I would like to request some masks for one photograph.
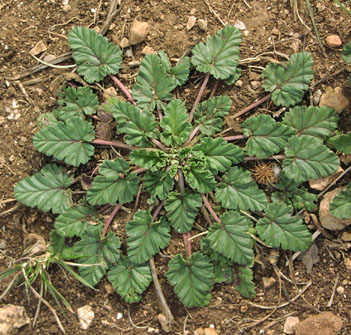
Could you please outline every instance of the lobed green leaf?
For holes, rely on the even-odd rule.
[[[185,261],[181,255],[177,255],[168,263],[169,269],[166,274],[168,280],[174,287],[174,291],[185,306],[191,308],[205,306],[209,304],[211,299],[211,290],[213,286],[213,266],[208,257],[199,252],[191,254],[189,261]]]
[[[92,184],[87,193],[87,201],[92,205],[114,204],[118,201],[120,203],[126,203],[131,202],[138,191],[139,183],[138,177],[133,173],[129,172],[129,165],[125,160],[117,158],[113,161],[109,160],[105,160],[101,165],[99,169],[101,174],[95,177]]]
[[[72,205],[72,194],[68,187],[73,183],[73,178],[68,176],[67,172],[64,172],[63,168],[54,164],[47,164],[40,172],[21,180],[15,185],[14,192],[14,197],[20,202],[31,208],[37,207],[42,211],[47,212],[51,210],[54,214],[58,214],[62,213]]]
[[[216,174],[219,172],[224,172],[228,170],[233,164],[237,164],[243,161],[244,157],[244,154],[241,148],[231,143],[227,143],[224,139],[219,137],[215,139],[209,138],[211,137],[201,138],[201,142],[193,147],[193,153],[196,157],[204,160],[207,168],[213,173]]]
[[[351,217],[351,183],[349,183],[346,189],[340,191],[334,198],[331,204],[330,205],[330,210],[332,215],[340,219],[350,219]]]
[[[185,143],[188,138],[191,131],[192,127],[188,120],[189,119],[184,102],[180,99],[176,99],[171,101],[165,108],[165,115],[160,122],[160,125],[163,130],[161,137],[162,142],[166,145],[171,146],[174,148],[178,147]]]
[[[244,297],[249,299],[255,297],[256,293],[255,292],[255,287],[253,281],[253,272],[251,268],[246,266],[245,267],[241,266],[237,266],[234,270],[234,278],[235,276],[234,283],[235,289]]]
[[[268,115],[260,114],[257,117],[253,116],[247,119],[242,125],[242,130],[244,135],[249,137],[246,144],[246,150],[248,155],[257,157],[258,158],[267,158],[275,153],[279,153],[285,146],[289,137],[295,134],[294,129],[281,123],[276,121]]]
[[[285,113],[282,123],[295,129],[297,135],[310,135],[319,138],[324,139],[331,135],[332,131],[336,129],[338,124],[339,118],[338,114],[333,108],[325,106],[318,107],[312,106],[307,107],[305,106],[297,106],[290,109],[288,113]]]
[[[231,212],[226,212],[220,217],[221,223],[217,223],[217,222],[210,226],[206,239],[210,242],[210,247],[214,250],[237,263],[245,265],[251,265],[253,261],[254,257],[251,238],[247,231],[248,231],[250,221],[245,217],[241,216],[238,212],[230,211]]]
[[[313,67],[313,61],[312,54],[308,52],[301,52],[291,55],[289,62],[282,65],[282,66],[275,63],[268,64],[266,68],[262,71],[262,76],[264,79],[263,87],[266,91],[273,92],[271,99],[275,105],[290,106],[297,104],[302,100],[304,93],[308,88],[310,83],[314,76]]]
[[[253,180],[249,171],[245,171],[241,168],[233,167],[224,175],[223,180],[216,188],[216,192],[215,196],[217,201],[225,208],[239,210],[246,210],[259,211],[264,209],[267,204],[267,199],[264,193]]]
[[[167,217],[177,233],[185,233],[191,230],[199,210],[202,204],[202,199],[200,194],[196,193],[183,193],[171,192],[165,202],[164,206],[167,212]]]
[[[145,174],[143,181],[144,186],[146,191],[150,193],[153,200],[156,196],[161,200],[165,200],[170,192],[174,185],[174,180],[169,174],[169,172],[160,170],[152,172],[149,169]]]
[[[197,71],[205,73],[209,73],[217,79],[226,79],[236,74],[237,62],[239,58],[241,38],[241,34],[240,30],[233,26],[227,26],[214,35],[206,38],[206,45],[201,42],[194,47],[192,51],[193,55],[191,60]]]
[[[348,134],[343,134],[335,136],[330,139],[332,143],[336,150],[345,154],[351,154],[351,133],[346,133]]]
[[[122,51],[118,46],[112,43],[108,43],[107,39],[101,35],[97,34],[95,30],[84,27],[75,27],[68,35],[68,42],[72,50],[72,55],[78,67],[77,68],[78,73],[83,76],[85,80],[89,83],[100,81],[110,74],[117,74],[121,68],[122,58]]]
[[[292,211],[292,207],[280,202],[274,202],[269,204],[265,210],[266,216],[258,221],[256,227],[258,234],[265,242],[273,247],[277,248],[281,246],[284,250],[301,251],[307,250],[312,242],[311,235],[306,225],[299,218],[291,216]]]
[[[195,160],[189,160],[187,168],[183,168],[184,175],[186,180],[191,188],[200,192],[201,193],[207,193],[212,191],[216,187],[216,182],[211,172],[207,170],[203,163],[194,161]]]
[[[117,265],[112,267],[110,271],[108,272],[107,277],[110,282],[117,292],[128,303],[135,303],[140,301],[142,297],[141,295],[149,285],[152,279],[150,268],[147,264],[135,264],[131,263],[127,257],[121,256],[118,261]]]
[[[283,162],[282,167],[285,174],[296,182],[303,182],[308,180],[327,176],[334,173],[338,169],[340,162],[338,157],[317,139],[314,137],[306,135],[295,136],[288,140],[288,144],[285,149],[285,154],[287,157]]]
[[[128,237],[127,241],[128,245],[128,257],[130,261],[136,264],[141,264],[146,262],[154,255],[167,246],[170,240],[170,227],[164,216],[160,222],[153,222],[151,214],[145,210],[140,210],[134,214],[133,219],[126,224],[126,230]]]
[[[49,156],[53,156],[59,160],[64,160],[65,163],[71,165],[76,166],[87,163],[92,155],[94,154],[94,145],[85,142],[93,141],[95,134],[93,127],[89,122],[85,121],[78,117],[71,117],[73,118],[67,119],[65,123],[59,121],[57,124],[44,128],[34,135],[33,144],[37,150]]]
[[[141,63],[138,75],[136,79],[137,83],[134,86],[132,91],[133,97],[137,102],[138,106],[142,108],[145,111],[153,111],[158,105],[158,107],[162,106],[163,102],[172,100],[172,96],[170,93],[176,86],[175,80],[171,76],[167,74],[166,69],[164,64],[158,56],[153,54],[149,54],[144,57]]]
[[[149,151],[145,149],[134,149],[131,154],[130,157],[133,163],[136,165],[146,169],[150,169],[150,171],[154,172],[166,166],[168,156],[167,155],[164,151],[158,150],[149,150]]]
[[[349,42],[343,47],[342,52],[342,59],[347,63],[351,63],[351,42]]]

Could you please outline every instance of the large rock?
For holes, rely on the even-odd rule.
[[[3,306],[5,307],[0,308],[0,334],[7,334],[11,332],[16,328],[20,328],[27,324],[29,324],[30,320],[25,311],[24,307],[10,304],[8,305]]]
[[[294,330],[295,328],[295,335],[339,335],[342,327],[342,319],[330,312],[323,312],[317,315],[310,316],[304,320],[295,325]]]
[[[321,97],[319,106],[327,106],[331,107],[336,110],[339,114],[349,105],[349,102],[347,98],[343,95],[341,87],[335,87],[337,88],[333,89],[330,87],[328,87],[325,92]]]
[[[330,205],[334,198],[341,190],[345,189],[345,187],[341,188],[338,188],[325,194],[320,204],[319,213],[320,222],[323,227],[327,229],[334,230],[341,230],[350,225],[351,225],[351,219],[339,219],[333,216],[330,211]]]

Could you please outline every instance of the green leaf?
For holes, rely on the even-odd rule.
[[[161,200],[165,200],[170,192],[174,185],[174,180],[169,174],[169,172],[160,170],[158,171],[152,172],[148,170],[145,175],[143,179],[143,183],[145,188],[151,195],[154,200],[157,196]]]
[[[336,150],[345,154],[351,154],[351,133],[346,133],[348,134],[344,134],[338,135],[330,139],[332,143]]]
[[[275,63],[268,64],[261,74],[264,79],[263,87],[266,91],[273,92],[271,99],[276,106],[282,105],[283,106],[291,106],[297,104],[302,100],[304,93],[308,88],[310,83],[314,76],[313,67],[313,61],[312,54],[308,52],[302,52],[291,55],[289,62],[282,65],[279,65]]]
[[[140,210],[135,213],[132,220],[128,222],[125,228],[128,236],[127,242],[128,246],[128,257],[130,261],[136,264],[141,264],[147,261],[154,255],[167,246],[170,240],[170,233],[169,235],[170,228],[164,216],[160,222],[153,222],[151,215],[147,210]]]
[[[210,262],[210,258],[198,252],[192,254],[189,261],[185,261],[181,255],[177,255],[168,263],[169,269],[166,274],[168,280],[174,287],[175,292],[183,304],[188,308],[206,306],[210,303],[211,297],[211,290],[213,286],[213,266]]]
[[[97,226],[90,226],[79,242],[75,244],[74,248],[76,255],[84,255],[84,258],[80,258],[80,263],[85,265],[79,267],[79,273],[90,285],[95,286],[106,273],[106,269],[112,265],[110,264],[116,263],[121,254],[116,250],[120,248],[120,241],[118,237],[110,231],[101,241],[101,225]]]
[[[337,127],[339,119],[338,113],[334,109],[330,107],[324,106],[319,107],[311,106],[307,108],[306,106],[297,106],[290,109],[288,113],[285,113],[283,120],[284,124],[293,128],[296,130],[297,135],[310,135],[315,137],[324,139],[331,135],[332,131],[334,131]]]
[[[194,47],[192,51],[193,55],[191,60],[197,71],[205,73],[209,73],[217,79],[226,79],[235,74],[236,74],[237,62],[239,60],[239,56],[241,39],[241,34],[240,30],[233,26],[228,26],[218,31],[215,35],[207,37],[205,45],[201,42]]]
[[[16,184],[14,190],[14,197],[20,202],[31,208],[36,207],[45,212],[51,211],[55,214],[62,213],[72,205],[72,196],[71,191],[67,188],[73,183],[73,178],[68,176],[64,171],[62,167],[60,167],[55,164],[47,164],[40,172],[32,176],[27,177]]]
[[[58,121],[53,111],[48,113],[43,113],[39,115],[37,119],[37,123],[39,130],[42,130],[44,128],[51,126],[56,125]]]
[[[99,105],[99,101],[97,95],[94,94],[91,88],[87,87],[78,87],[76,90],[74,87],[68,86],[59,94],[58,105],[63,106],[54,111],[56,117],[60,120],[65,121],[71,117],[76,116],[84,119],[84,115],[92,115],[96,110]]]
[[[299,136],[301,137],[295,136],[290,139],[286,148],[285,149],[285,154],[287,157],[283,162],[282,166],[284,173],[296,182],[301,182],[326,176],[335,173],[339,166],[340,162],[338,157],[317,139],[311,136],[305,135]]]
[[[162,49],[158,53],[160,58],[164,65],[167,73],[172,77],[175,82],[176,86],[182,86],[188,79],[188,78],[190,71],[190,58],[186,56],[181,58],[179,62],[173,67],[172,67],[167,55],[166,54]]]
[[[183,193],[171,192],[168,197],[164,205],[167,212],[167,217],[177,233],[185,233],[191,230],[193,224],[195,220],[199,210],[202,204],[202,199],[199,193]]]
[[[164,101],[170,101],[172,97],[170,93],[176,86],[174,79],[166,73],[166,69],[162,61],[157,55],[149,54],[144,57],[141,63],[138,75],[136,79],[137,82],[134,86],[132,91],[133,97],[137,102],[138,106],[142,108],[145,111],[153,111],[156,106],[161,106]]]
[[[147,264],[141,264],[137,265],[130,262],[127,257],[121,256],[118,261],[117,265],[111,268],[107,275],[108,279],[116,290],[119,295],[128,303],[135,303],[140,301],[142,297],[141,295],[149,285],[152,279],[150,268]]]
[[[242,71],[242,69],[241,69],[237,67],[236,66],[236,70],[235,73],[223,81],[227,84],[225,85],[232,85],[240,78]]]
[[[207,167],[215,174],[219,172],[225,172],[230,168],[232,164],[237,164],[243,161],[244,157],[244,153],[239,146],[226,142],[223,138],[219,137],[215,139],[209,138],[211,137],[201,138],[201,142],[193,147],[193,154],[198,158],[202,158],[205,162]]]
[[[138,191],[139,181],[138,177],[133,173],[129,172],[129,165],[125,160],[117,158],[113,161],[109,160],[105,160],[101,165],[99,169],[100,174],[94,178],[92,185],[88,190],[87,195],[87,201],[92,205],[114,204],[118,201],[120,203],[126,203],[131,202]]]
[[[267,200],[263,191],[259,189],[257,185],[253,180],[249,171],[245,171],[241,168],[236,167],[232,167],[224,177],[222,182],[217,186],[215,196],[217,201],[225,208],[239,210],[246,210],[259,211],[264,209],[267,204]]]
[[[301,182],[295,182],[294,180],[287,178],[282,170],[279,175],[279,181],[273,186],[280,191],[272,193],[272,201],[281,201],[285,203],[290,204],[296,209],[300,209],[304,208],[310,211],[315,211],[317,207],[316,203],[318,199],[317,194],[309,193],[305,187],[301,186]]]
[[[67,240],[66,242],[66,237],[56,230],[54,228],[50,233],[50,242],[48,246],[48,252],[55,255],[56,257],[57,255],[59,259],[72,259],[77,258],[77,255],[75,254],[74,247],[68,245]]]
[[[274,202],[269,204],[265,210],[266,216],[258,221],[256,228],[259,236],[268,244],[275,248],[281,247],[285,250],[299,251],[303,251],[307,250],[312,242],[311,235],[306,225],[299,218],[291,216],[292,211],[292,207],[280,202]]]
[[[216,187],[216,182],[213,176],[210,171],[209,172],[201,162],[197,162],[193,160],[189,160],[187,168],[183,168],[184,175],[186,180],[191,188],[196,190],[202,193],[207,193],[212,191]]]
[[[342,54],[342,59],[347,63],[351,63],[351,42],[349,42],[343,47]]]
[[[87,163],[94,152],[94,145],[85,142],[93,141],[95,134],[93,127],[89,122],[85,121],[78,117],[72,117],[65,122],[67,123],[59,122],[55,125],[44,128],[34,135],[33,144],[37,150],[49,156],[53,156],[59,160],[64,160],[65,163],[71,165],[76,166]]]
[[[68,35],[68,42],[72,50],[72,55],[78,67],[77,68],[78,73],[83,76],[85,80],[89,83],[100,81],[110,74],[117,74],[121,68],[122,56],[122,51],[118,46],[112,43],[108,43],[107,39],[101,35],[96,34],[95,30],[84,27],[75,27]]]
[[[71,207],[64,212],[56,218],[54,226],[56,230],[64,236],[71,237],[75,236],[80,237],[91,223],[91,222],[95,223],[97,219],[93,216],[95,212],[93,208],[89,206],[76,205]]]
[[[127,143],[131,145],[137,145],[141,147],[148,147],[152,146],[150,139],[157,138],[157,134],[155,118],[153,114],[147,111],[141,112],[138,107],[132,105],[117,98],[110,98],[107,103],[102,106],[108,111],[112,113],[117,122],[118,130],[121,133],[125,133],[124,140]]]
[[[168,156],[167,155],[164,151],[158,150],[151,150],[149,151],[145,149],[134,149],[131,154],[130,157],[132,161],[134,164],[143,168],[149,169],[154,172],[157,171],[163,167],[166,166]]]
[[[234,283],[235,289],[244,297],[249,299],[255,297],[256,293],[255,292],[255,287],[253,281],[253,273],[252,269],[248,267],[238,266],[237,266],[234,271],[234,278],[235,276]]]
[[[161,135],[162,142],[166,145],[174,147],[178,147],[186,142],[192,129],[192,127],[188,120],[189,119],[184,102],[181,100],[177,99],[172,101],[165,107],[165,115],[160,122],[160,126],[164,129]]]
[[[217,222],[210,226],[209,231],[206,238],[209,240],[211,248],[216,251],[239,264],[248,265],[252,264],[254,257],[251,238],[247,231],[248,231],[250,221],[245,217],[234,211],[226,212],[220,217],[221,223]]]
[[[279,122],[274,121],[274,119],[267,115],[261,114],[256,117],[254,116],[247,119],[242,125],[242,130],[244,135],[249,137],[246,144],[247,155],[254,156],[261,159],[269,157],[275,153],[279,153],[283,149],[286,144],[288,139],[293,135],[295,135],[294,129]]]
[[[226,96],[217,96],[200,103],[197,107],[195,111],[194,117],[194,121],[195,125],[200,127],[200,132],[205,135],[210,136],[221,131],[223,124],[224,120],[224,116],[228,115],[231,109],[232,103],[230,97]]]
[[[351,217],[351,184],[349,183],[346,189],[340,191],[334,198],[331,204],[330,205],[330,210],[333,216],[334,216],[340,219],[350,219]]]

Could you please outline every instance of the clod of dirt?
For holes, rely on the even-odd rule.
[[[351,240],[351,232],[343,232],[341,236],[341,239],[346,242],[350,242]]]
[[[321,97],[319,106],[328,106],[333,108],[340,114],[349,104],[349,102],[347,98],[343,95],[341,87],[335,87],[337,88],[333,89],[330,87],[328,87],[325,92]]]
[[[152,54],[157,54],[153,48],[149,46],[145,46],[142,50],[141,53],[145,55]]]
[[[130,45],[135,45],[140,43],[144,41],[146,38],[149,31],[149,25],[147,22],[137,21],[139,20],[134,20],[131,26],[130,31],[129,41]]]
[[[204,329],[202,328],[198,328],[194,331],[194,335],[203,335],[204,333]]]
[[[204,331],[204,335],[218,335],[217,331],[213,328],[205,328]]]
[[[37,42],[35,46],[31,49],[29,53],[32,55],[36,56],[43,52],[47,50],[47,46],[45,45],[43,41],[38,41],[40,42]]]
[[[325,177],[314,179],[309,180],[309,186],[313,189],[319,190],[323,190],[325,188],[337,178],[340,174],[344,172],[344,168],[343,170],[340,166],[337,171],[337,172],[332,175]]]
[[[10,304],[8,305],[3,306],[5,307],[0,308],[0,334],[7,334],[12,331],[16,328],[20,328],[27,324],[29,324],[30,320],[25,311],[24,307]]]
[[[314,242],[309,249],[308,250],[308,251],[303,254],[302,259],[303,264],[306,266],[306,271],[309,275],[312,271],[313,265],[318,263],[320,259],[319,258],[319,251],[317,246]]]
[[[345,257],[344,260],[344,264],[346,269],[349,271],[351,270],[351,258],[349,258]]]
[[[95,314],[90,305],[86,305],[77,309],[77,313],[81,328],[85,330],[88,329],[93,320],[95,316]]]
[[[287,318],[284,324],[284,326],[283,330],[285,334],[294,334],[295,332],[295,326],[300,322],[299,319],[299,318],[290,316],[292,317],[290,317]]]
[[[171,330],[166,318],[167,317],[163,314],[161,313],[157,315],[157,318],[160,324],[162,329],[167,333],[171,332],[169,331]]]
[[[187,31],[191,30],[195,25],[196,21],[197,20],[195,16],[189,16],[186,27]]]
[[[109,295],[114,293],[115,291],[115,290],[112,286],[111,284],[107,283],[105,283],[104,286],[104,288],[107,294]]]
[[[341,188],[338,188],[325,194],[322,201],[321,200],[319,211],[320,222],[323,227],[327,229],[334,230],[339,230],[343,229],[348,226],[351,225],[351,219],[339,219],[333,216],[330,211],[330,205],[334,198],[341,190],[345,189],[345,187]]]
[[[207,23],[207,18],[205,19],[199,19],[197,22],[198,25],[201,30],[206,31],[207,31],[208,21]]]
[[[117,95],[117,93],[114,87],[112,87],[112,86],[108,88],[103,91],[103,98],[106,100],[112,97],[116,97]]]
[[[71,5],[64,5],[62,9],[63,9],[63,11],[67,13],[67,12],[71,11],[72,8]]]
[[[345,287],[339,286],[336,288],[336,292],[340,295],[344,294],[345,289],[343,288]]]
[[[333,48],[340,47],[342,45],[342,41],[339,35],[334,34],[332,35],[327,36],[325,41],[328,46],[328,47]]]
[[[255,90],[260,88],[261,86],[261,82],[256,80],[254,80],[250,82],[251,87]]]
[[[321,335],[339,335],[342,327],[342,322],[341,318],[335,315],[331,312],[322,312],[321,314],[309,316],[307,319],[298,323],[295,327],[295,335],[314,335],[316,334]]]

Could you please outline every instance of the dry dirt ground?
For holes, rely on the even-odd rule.
[[[13,198],[13,186],[19,180],[38,171],[44,164],[46,158],[36,152],[32,144],[32,137],[36,130],[36,120],[39,114],[51,111],[56,107],[56,94],[70,69],[46,69],[33,73],[30,69],[39,64],[28,53],[40,39],[48,46],[45,54],[58,56],[69,51],[66,36],[73,27],[79,25],[91,27],[102,25],[107,17],[110,2],[95,0],[69,0],[70,10],[64,11],[62,0],[0,0],[0,210],[1,238],[6,244],[0,255],[0,267],[3,271],[11,262],[20,256],[28,241],[28,233],[34,232],[47,238],[52,226],[52,217],[16,204]],[[242,87],[219,87],[219,92],[230,96],[234,103],[233,114],[265,94],[260,89],[254,90],[249,85],[250,80],[272,59],[284,60],[280,54],[288,55],[304,49],[312,52],[314,58],[315,81],[335,72],[340,68],[341,49],[326,49],[326,56],[322,54],[312,27],[305,1],[297,1],[299,17],[294,17],[289,0],[121,0],[120,11],[107,34],[108,39],[117,42],[128,35],[130,24],[136,18],[150,23],[151,29],[146,41],[133,47],[133,58],[125,58],[120,78],[128,86],[132,85],[137,69],[128,66],[128,62],[142,59],[141,51],[146,44],[156,50],[163,49],[172,57],[177,58],[198,41],[222,28],[222,22],[234,25],[238,19],[246,25],[241,48],[241,59],[253,59],[242,65]],[[207,327],[214,325],[219,334],[281,334],[286,315],[295,315],[302,319],[322,311],[332,311],[343,319],[343,334],[351,334],[351,273],[345,268],[344,259],[351,256],[348,248],[341,249],[337,243],[339,234],[331,232],[329,239],[324,236],[318,238],[319,261],[308,275],[305,266],[301,261],[295,261],[290,269],[284,265],[290,253],[280,252],[278,269],[294,282],[281,278],[281,286],[278,280],[271,288],[264,290],[261,277],[277,277],[271,265],[267,261],[264,265],[257,263],[254,268],[257,297],[250,302],[239,295],[232,285],[215,286],[211,303],[207,308],[187,310],[180,304],[171,287],[164,279],[160,281],[175,319],[175,324],[171,334],[184,334],[189,330],[191,335],[197,327]],[[74,310],[83,305],[90,304],[95,312],[95,318],[89,330],[81,330],[75,314],[67,313],[68,320],[62,319],[67,334],[145,334],[150,327],[164,334],[156,318],[161,310],[152,284],[145,293],[141,303],[129,306],[116,294],[108,294],[102,281],[97,292],[87,289],[71,278],[67,279],[55,267],[51,272],[53,281],[72,305]],[[344,44],[351,39],[351,18],[330,0],[311,0],[322,41],[329,34],[339,34]],[[26,325],[15,334],[60,334],[54,318],[47,308],[42,307],[36,328]],[[28,315],[33,319],[37,301],[33,296],[29,302],[22,288],[16,288],[0,304],[12,303],[25,306]],[[324,91],[326,87],[342,86],[345,95],[350,96],[350,90],[347,85],[348,73],[341,71],[338,75],[324,81],[315,88]],[[186,26],[189,15],[209,21],[206,33],[196,26],[188,32]],[[331,307],[327,307],[337,278],[337,285],[345,287],[345,294],[334,294]],[[342,115],[340,124],[343,130],[350,130],[350,111]],[[156,264],[161,275],[167,270],[162,265],[162,259],[156,258]],[[297,300],[293,299],[309,280],[311,284]],[[258,306],[277,306],[288,301],[287,306],[276,309],[263,309]],[[185,102],[191,105],[196,95],[188,91]],[[112,80],[104,80],[105,89],[113,85]],[[123,313],[123,319],[116,321],[117,312]],[[271,106],[267,104],[260,107],[268,111]],[[61,64],[71,64],[71,59]]]

